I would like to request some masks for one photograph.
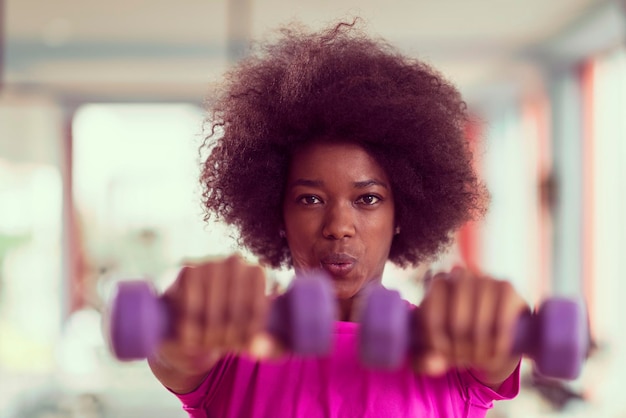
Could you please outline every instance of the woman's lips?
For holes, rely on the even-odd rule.
[[[321,263],[322,268],[335,277],[339,277],[344,276],[350,273],[354,268],[356,264],[356,258],[353,257],[347,254],[341,254],[331,254],[322,258]]]

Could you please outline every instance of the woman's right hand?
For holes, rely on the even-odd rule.
[[[238,254],[223,260],[211,261],[184,267],[175,281],[164,293],[163,298],[173,314],[172,333],[149,359],[150,366],[158,379],[167,387],[180,393],[194,389],[215,363],[227,353],[246,353],[259,358],[274,357],[281,351],[277,342],[265,330],[267,322],[270,301],[265,292],[265,275],[262,267],[248,264]]]

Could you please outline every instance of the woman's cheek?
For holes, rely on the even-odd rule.
[[[299,270],[309,270],[315,267],[311,265],[311,262],[306,255],[301,252],[292,250],[291,254],[294,267],[294,269]]]

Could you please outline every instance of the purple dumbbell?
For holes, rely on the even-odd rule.
[[[513,348],[514,353],[526,355],[534,360],[539,372],[546,376],[564,379],[575,379],[579,374],[587,352],[588,342],[587,323],[584,311],[579,303],[572,300],[561,298],[554,298],[544,302],[537,313],[521,316],[516,327]],[[398,367],[403,363],[409,350],[419,350],[421,343],[415,329],[416,315],[410,312],[410,305],[402,299],[397,291],[388,290],[381,286],[376,286],[369,290],[361,315],[360,346],[361,356],[364,363],[373,367],[390,369]]]
[[[294,279],[287,291],[272,302],[268,321],[267,330],[295,352],[302,355],[323,355],[331,350],[333,324],[336,318],[336,303],[331,285],[327,277],[318,271]],[[145,358],[153,352],[157,346],[171,334],[172,312],[166,302],[158,295],[151,283],[140,280],[119,283],[111,302],[107,328],[109,344],[114,355],[121,360],[136,360]]]

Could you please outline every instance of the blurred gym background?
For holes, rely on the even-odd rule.
[[[453,249],[434,265],[439,269],[456,262],[472,264],[512,282],[533,304],[550,295],[581,297],[588,306],[592,348],[581,377],[573,382],[544,381],[535,377],[530,363],[524,365],[522,393],[516,400],[498,404],[489,417],[626,417],[620,378],[626,374],[626,333],[622,321],[626,316],[626,254],[622,254],[626,233],[626,2],[599,0],[317,0],[188,0],[78,1],[0,0],[0,418],[184,417],[177,400],[160,386],[142,362],[120,363],[111,357],[101,331],[102,313],[113,285],[121,279],[145,277],[164,287],[173,280],[182,259],[231,253],[237,246],[224,226],[203,224],[197,185],[197,148],[202,138],[203,106],[212,83],[218,83],[225,69],[247,53],[250,40],[268,37],[277,26],[296,19],[315,28],[343,18],[362,17],[367,32],[384,37],[403,51],[433,64],[459,86],[473,114],[485,122],[481,128],[467,127],[476,149],[477,164],[494,197],[487,219],[462,230]],[[420,299],[423,267],[408,271],[389,268],[384,280],[414,302]],[[289,281],[289,272],[267,272],[279,287]]]

